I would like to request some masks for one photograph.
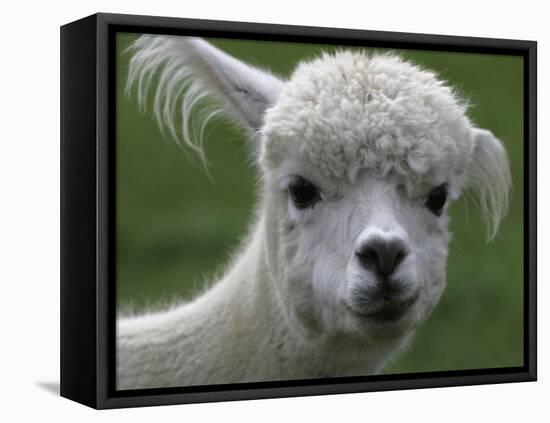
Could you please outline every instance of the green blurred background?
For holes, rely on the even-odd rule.
[[[120,33],[117,38],[117,303],[119,310],[137,310],[195,296],[216,274],[246,233],[255,202],[256,179],[244,134],[230,125],[222,123],[210,128],[205,147],[211,177],[206,173],[194,156],[186,154],[173,141],[163,137],[153,119],[150,106],[146,114],[139,113],[135,100],[124,95],[129,55],[122,53],[137,35]],[[521,57],[403,50],[400,55],[437,72],[473,104],[470,115],[479,126],[491,129],[505,144],[510,156],[514,186],[510,210],[495,240],[487,244],[485,240],[485,228],[473,202],[463,198],[451,207],[453,238],[450,248],[447,288],[432,316],[419,330],[410,348],[397,356],[386,369],[386,373],[395,373],[518,366],[523,366],[523,254],[522,250],[523,224],[523,144],[523,62]],[[316,56],[322,51],[333,51],[336,47],[306,44],[210,39],[214,44],[235,57],[288,77],[299,60]]]

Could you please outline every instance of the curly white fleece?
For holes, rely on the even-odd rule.
[[[326,53],[313,61],[301,63],[283,89],[275,106],[267,111],[264,127],[262,133],[265,138],[261,159],[269,167],[275,167],[286,157],[298,154],[312,163],[329,177],[349,176],[352,180],[359,169],[367,168],[374,173],[386,177],[390,172],[415,181],[444,179],[444,175],[460,176],[466,169],[474,147],[470,133],[471,125],[466,115],[467,105],[443,82],[437,79],[434,73],[423,69],[394,55],[383,54],[370,56],[364,53],[345,51],[331,55]]]

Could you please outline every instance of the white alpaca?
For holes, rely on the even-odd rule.
[[[507,207],[510,178],[506,152],[491,132],[475,128],[466,116],[467,106],[435,75],[393,55],[371,55],[344,51],[300,64],[287,82],[243,63],[200,39],[183,37],[143,36],[135,42],[129,76],[129,87],[137,86],[139,103],[144,106],[154,75],[160,76],[154,99],[154,112],[162,127],[200,153],[201,131],[195,133],[189,122],[190,111],[205,96],[217,99],[223,109],[250,131],[262,183],[261,204],[247,243],[226,274],[208,291],[191,302],[166,311],[119,319],[117,333],[117,388],[126,389],[364,375],[380,372],[390,356],[408,342],[416,327],[427,318],[443,292],[449,239],[447,205],[467,188],[477,189],[488,224],[490,238],[494,236]],[[174,115],[181,102],[183,129],[177,132]]]

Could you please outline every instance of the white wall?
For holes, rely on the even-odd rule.
[[[156,0],[33,2],[17,0],[2,3],[0,105],[2,112],[0,146],[1,215],[0,246],[2,254],[0,283],[6,287],[0,295],[1,415],[14,414],[5,421],[24,421],[28,418],[82,422],[98,418],[108,421],[163,421],[177,417],[189,421],[301,421],[335,421],[350,417],[359,421],[471,421],[519,421],[528,416],[547,415],[549,367],[543,356],[548,354],[548,324],[550,309],[546,284],[550,278],[548,247],[539,248],[539,372],[539,383],[531,383],[301,398],[111,411],[98,413],[55,396],[46,389],[58,380],[59,236],[59,25],[98,11],[368,29],[539,40],[539,157],[549,160],[548,132],[550,56],[547,17],[542,1],[490,2],[463,0],[454,2],[434,1],[363,1],[341,0],[328,3],[287,0],[272,1]],[[545,183],[550,183],[550,166],[541,166],[539,173],[539,216],[549,215],[550,205]],[[539,219],[539,240],[550,239],[547,219]]]

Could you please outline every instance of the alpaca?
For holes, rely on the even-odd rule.
[[[380,373],[391,356],[409,343],[416,329],[430,314],[444,290],[446,263],[450,238],[448,208],[467,188],[477,192],[482,213],[487,220],[488,240],[494,237],[507,208],[510,177],[507,155],[501,142],[489,131],[475,127],[467,116],[467,103],[433,73],[392,54],[372,54],[344,50],[299,63],[288,81],[231,57],[201,38],[143,35],[133,44],[127,89],[136,89],[138,102],[144,108],[155,77],[154,114],[161,127],[181,143],[201,155],[202,126],[192,127],[190,113],[205,99],[213,100],[217,107],[202,115],[203,123],[221,111],[248,131],[261,181],[261,196],[257,214],[245,243],[222,278],[195,300],[161,311],[117,319],[117,389],[131,389],[366,375]],[[176,125],[175,113],[181,106],[182,128]]]

